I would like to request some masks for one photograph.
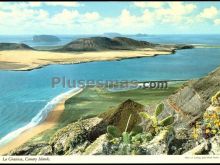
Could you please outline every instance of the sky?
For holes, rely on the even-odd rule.
[[[194,1],[188,2],[181,1],[171,2],[164,2],[160,1],[152,2],[131,1],[123,2],[85,2],[81,1],[77,2],[41,2],[36,1],[32,2],[0,2],[0,35],[41,34],[100,34],[114,32],[114,33],[129,34],[135,34],[139,33],[150,34],[220,34],[220,2],[198,2]]]

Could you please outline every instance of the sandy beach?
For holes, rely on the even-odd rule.
[[[30,70],[52,64],[65,64],[78,63],[96,61],[118,60],[122,59],[131,58],[143,57],[154,56],[159,54],[162,55],[171,54],[173,49],[171,48],[162,48],[158,49],[146,48],[147,49],[131,50],[106,51],[86,52],[55,52],[47,51],[25,50],[14,50],[0,51],[0,70]]]
[[[106,51],[86,52],[57,52],[47,51],[25,50],[14,50],[0,51],[0,70],[30,70],[42,67],[47,65],[54,64],[67,64],[97,61],[119,60],[129,58],[145,57],[159,55],[157,54],[163,55],[167,55],[172,53],[173,49],[171,48],[162,48],[158,49],[146,48],[147,49],[131,50]],[[65,108],[65,101],[69,98],[81,92],[81,90],[76,93],[72,93],[64,98],[60,102],[49,114],[46,120],[41,124],[22,133],[16,138],[4,146],[0,148],[0,155],[3,155],[17,148],[28,141],[35,136],[55,126]]]
[[[65,108],[65,101],[70,98],[79,93],[82,92],[83,89],[78,90],[80,91],[75,92],[75,91],[63,98],[49,114],[45,121],[37,126],[30,129],[22,133],[16,138],[1,148],[0,149],[0,155],[2,155],[6,154],[11,151],[17,148],[27,142],[32,138],[37,135],[45,131],[46,130],[50,129],[55,126],[59,119],[61,115]]]

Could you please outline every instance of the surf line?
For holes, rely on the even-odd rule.
[[[45,105],[35,117],[33,117],[31,121],[26,125],[18,129],[7,134],[7,135],[0,139],[0,148],[3,147],[3,148],[7,147],[7,144],[13,142],[17,137],[18,139],[20,134],[28,132],[29,129],[33,129],[39,126],[46,124],[47,120],[51,120],[48,123],[46,128],[51,126],[52,127],[51,121],[52,120],[53,120],[52,123],[55,124],[59,118],[59,115],[61,115],[64,108],[64,104],[67,99],[83,91],[83,88],[76,88],[71,90],[70,90],[55,97]],[[58,107],[60,103],[63,104],[63,107],[61,108],[55,108]],[[40,130],[39,130],[34,133],[33,131],[33,134],[37,134]],[[56,111],[56,115],[52,114]],[[59,114],[57,113],[59,110]],[[41,133],[43,131],[42,129]],[[1,152],[1,148],[0,150]]]

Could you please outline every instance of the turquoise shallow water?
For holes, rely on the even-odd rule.
[[[59,101],[59,95],[70,90],[69,88],[64,88],[60,85],[55,88],[51,88],[51,82],[53,77],[64,77],[71,80],[136,80],[140,81],[147,80],[181,80],[198,78],[206,75],[220,65],[220,49],[216,48],[198,48],[194,49],[180,50],[172,55],[161,55],[154,57],[150,57],[133,59],[129,59],[118,61],[94,62],[68,65],[51,65],[43,68],[30,71],[0,71],[0,139],[0,145],[5,143],[11,139],[3,137],[16,137],[23,129],[26,125],[33,126],[43,120],[46,115],[56,102]],[[195,37],[188,37],[180,35],[182,36],[155,36],[151,36],[142,39],[150,41],[168,43],[182,43],[211,44],[219,45],[220,43],[214,35],[213,38],[205,36]],[[10,133],[10,136],[5,136]],[[21,131],[15,131],[19,129]]]

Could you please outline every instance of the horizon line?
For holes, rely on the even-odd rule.
[[[140,34],[145,35],[220,35],[220,33],[174,33],[176,34],[168,33],[140,33],[128,34],[124,34],[118,33],[120,35],[136,35]],[[85,34],[87,33],[81,34],[61,34],[45,33],[41,33],[25,34],[0,34],[0,36],[12,36],[27,35],[27,36],[32,35],[70,35],[74,36],[81,35],[104,35],[117,33],[118,32],[108,32],[110,33],[94,34]]]

